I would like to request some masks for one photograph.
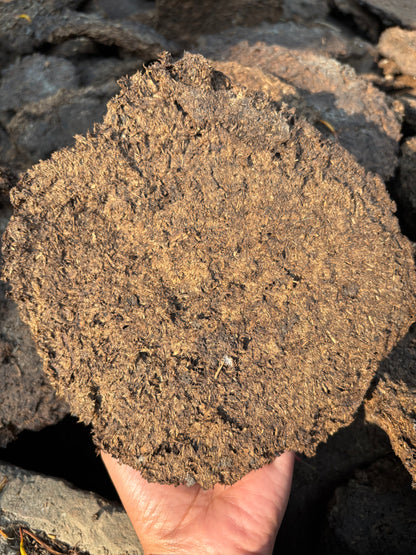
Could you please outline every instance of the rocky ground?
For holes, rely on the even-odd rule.
[[[104,116],[107,101],[118,91],[117,79],[155,60],[164,49],[178,57],[185,48],[208,56],[237,83],[264,91],[276,102],[292,106],[330,140],[346,148],[364,168],[380,175],[397,204],[401,230],[414,242],[416,238],[416,11],[413,0],[298,0],[291,2],[233,0],[224,9],[216,10],[216,2],[205,2],[203,11],[191,1],[109,0],[12,0],[0,2],[0,225],[3,231],[11,214],[8,192],[19,174],[60,148],[73,143],[73,135],[84,133]],[[290,504],[275,547],[279,553],[399,554],[415,552],[416,528],[416,493],[411,486],[416,477],[415,376],[416,363],[415,328],[411,328],[407,336],[380,365],[379,370],[353,423],[330,437],[313,458],[298,456]],[[103,474],[102,484],[79,480],[79,474],[89,474],[79,466],[69,472],[58,456],[54,467],[49,464],[60,444],[57,437],[69,433],[68,428],[53,427],[69,410],[56,396],[43,373],[30,333],[20,320],[13,302],[5,297],[7,286],[1,285],[0,362],[0,445],[0,458],[37,471],[30,473],[8,465],[0,466],[0,482],[7,476],[0,493],[0,531],[0,553],[15,553],[20,542],[19,529],[29,530],[50,549],[23,532],[27,553],[100,553],[140,553],[140,548],[121,510],[96,496],[42,476],[38,472],[69,479],[79,487],[113,495]],[[35,454],[44,426],[52,426],[48,444],[42,448],[44,462]],[[82,434],[81,424],[70,423],[71,434]],[[88,467],[93,474],[99,461],[92,460]],[[79,507],[90,520],[76,518]],[[72,515],[58,520],[57,514]],[[79,443],[86,453],[90,447]]]

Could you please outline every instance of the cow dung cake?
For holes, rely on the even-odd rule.
[[[415,275],[410,242],[401,235],[392,203],[380,178],[362,169],[341,146],[326,141],[311,125],[260,93],[236,86],[202,56],[187,54],[174,64],[167,54],[153,65],[121,82],[121,92],[109,102],[105,120],[86,137],[77,137],[75,146],[57,152],[28,171],[11,193],[15,212],[3,238],[4,272],[22,316],[30,326],[49,378],[80,420],[93,425],[95,445],[140,471],[147,480],[175,484],[196,482],[207,488],[218,482],[229,485],[288,449],[312,455],[320,442],[353,420],[380,362],[405,335],[415,315]]]

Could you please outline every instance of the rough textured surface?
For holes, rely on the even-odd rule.
[[[97,87],[90,87],[72,90],[62,90],[55,95],[24,106],[10,121],[7,126],[7,130],[14,149],[8,152],[6,160],[19,169],[24,169],[46,157],[59,148],[73,144],[75,134],[86,133],[88,129],[92,130],[94,124],[102,119],[106,109],[106,103],[118,90],[118,86],[112,81]]]
[[[12,59],[24,54],[32,53],[34,46],[46,41],[42,30],[45,24],[45,18],[58,14],[67,8],[76,8],[83,0],[14,0],[7,3],[0,3],[0,68],[5,62],[9,63]],[[19,17],[24,14],[28,17]]]
[[[47,534],[55,536],[57,541],[77,549],[76,553],[82,552],[87,555],[141,555],[143,552],[136,535],[124,510],[118,505],[109,502],[95,494],[74,489],[68,484],[61,480],[46,477],[0,462],[0,482],[5,476],[9,480],[0,494],[0,528],[14,539],[18,533],[18,527],[22,526],[29,529],[48,543],[51,548],[63,553],[69,553],[62,550],[63,546],[52,541]],[[19,541],[6,541],[0,537],[0,555],[17,555]],[[26,550],[29,555],[35,552],[29,549],[27,543]],[[37,551],[36,553],[48,554],[47,550]]]
[[[382,29],[380,20],[376,15],[371,12],[357,0],[328,0],[331,7],[353,19],[357,26],[363,34],[370,38],[373,42],[377,42],[378,37]]]
[[[401,72],[410,76],[416,77],[416,31],[410,30],[405,30],[398,27],[386,29],[381,36],[378,45],[378,49],[382,55],[393,60],[397,65]]]
[[[0,3],[0,67],[5,61],[23,54],[30,53],[35,48],[51,44],[58,44],[74,37],[86,37],[99,44],[118,47],[124,50],[135,54],[142,59],[149,60],[154,59],[163,50],[177,51],[175,44],[165,38],[150,27],[139,22],[127,20],[109,20],[96,14],[90,14],[82,13],[68,9],[80,3],[67,0],[16,0],[6,4]]]
[[[200,36],[194,50],[203,51],[208,58],[217,58],[221,50],[228,49],[245,41],[252,45],[260,42],[269,45],[277,45],[297,51],[305,51],[345,61],[354,67],[374,64],[377,54],[376,48],[366,41],[351,34],[344,28],[339,27],[333,22],[329,25],[324,21],[309,22],[307,26],[291,21],[271,24],[267,23],[251,28],[238,27],[214,34]]]
[[[308,51],[304,52],[287,48],[276,44],[268,45],[261,42],[251,45],[244,41],[230,47],[217,41],[216,56],[211,48],[209,54],[217,59],[235,61],[244,66],[260,68],[282,79],[298,88],[304,102],[320,115],[320,119],[330,124],[334,130],[339,143],[344,147],[368,170],[378,173],[382,178],[387,179],[393,175],[397,165],[400,134],[400,125],[397,116],[387,103],[385,95],[363,79],[357,76],[353,69],[336,61],[316,55]],[[321,123],[320,130],[326,129]]]
[[[54,424],[68,412],[68,408],[64,402],[57,397],[42,369],[42,364],[37,353],[31,334],[27,326],[21,322],[15,303],[6,297],[7,286],[1,281],[0,286],[0,439],[0,446],[5,447],[8,442],[16,438],[17,434],[24,429],[38,430],[48,425]],[[11,186],[16,183],[16,176],[7,170],[0,168],[0,236],[4,232],[12,212],[8,197],[8,191]]]
[[[400,234],[385,187],[377,177],[365,173],[342,148],[324,142],[315,130],[286,111],[280,111],[263,96],[232,87],[224,75],[211,69],[203,58],[188,55],[173,66],[166,60],[124,82],[121,94],[111,101],[103,123],[88,139],[78,138],[74,149],[64,150],[30,171],[11,195],[16,211],[4,238],[5,276],[13,282],[13,295],[35,336],[49,376],[79,417],[94,424],[97,444],[137,469],[148,479],[176,483],[194,479],[207,488],[217,481],[231,483],[288,448],[311,454],[330,433],[351,422],[380,361],[408,329],[415,312],[415,279],[410,244]]]
[[[405,553],[414,553],[416,532],[415,508],[416,504],[416,492],[409,491],[408,486],[409,479],[403,469],[398,468],[393,459],[383,459],[362,470],[357,470],[354,477],[344,486],[338,488],[330,504],[329,523],[326,540],[326,548],[320,551],[325,555],[336,553],[340,555],[366,555],[370,554],[385,555],[401,555]]]
[[[78,81],[74,65],[70,61],[52,56],[46,56],[39,54],[34,54],[22,58],[1,72],[0,97],[0,110],[15,110],[30,102],[35,102],[52,95],[56,94],[62,88],[73,88],[78,85]]]
[[[416,28],[416,12],[414,0],[360,0],[364,5],[374,11],[378,15],[385,19],[386,23],[397,22],[406,27]]]
[[[341,429],[318,447],[316,455],[310,458],[302,457],[296,461],[291,493],[287,510],[275,546],[275,553],[295,554],[316,553],[327,554],[324,548],[323,538],[328,526],[328,512],[331,508],[329,504],[338,486],[346,484],[354,475],[356,468],[365,468],[377,461],[391,455],[391,448],[387,435],[376,426],[365,422],[361,408],[351,425]],[[397,470],[406,473],[397,457],[393,456]],[[328,555],[338,554],[345,555],[337,545]],[[410,490],[409,479],[407,475],[407,489]],[[298,533],[301,522],[302,534]]]
[[[156,16],[158,29],[168,37],[184,42],[192,42],[202,33],[207,33],[238,25],[255,25],[265,21],[277,21],[282,13],[281,0],[231,0],[219,3],[215,0],[207,0],[202,3],[198,0],[156,0],[157,11]]]
[[[381,365],[378,373],[379,375],[376,386],[370,397],[365,403],[367,420],[380,426],[389,436],[393,448],[412,477],[416,488],[416,405],[415,401],[416,385],[416,325],[408,334],[395,348]]]
[[[327,0],[282,0],[282,19],[300,21],[298,20],[310,22],[313,19],[324,18],[328,14],[329,8]]]

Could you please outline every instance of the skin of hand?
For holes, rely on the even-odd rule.
[[[289,499],[294,461],[294,453],[286,452],[271,463],[251,472],[231,486],[216,484],[211,490],[204,490],[197,484],[190,487],[183,485],[177,487],[147,482],[138,471],[120,463],[103,451],[102,458],[143,547],[145,555],[189,555],[196,554],[249,555],[270,555]]]

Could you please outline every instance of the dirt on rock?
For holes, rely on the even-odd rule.
[[[94,426],[96,444],[142,472],[147,479],[164,483],[230,484],[289,448],[312,456],[321,441],[353,420],[381,360],[406,333],[416,313],[415,276],[410,244],[401,234],[383,182],[363,170],[343,148],[325,141],[311,125],[272,103],[264,95],[235,86],[200,56],[187,55],[175,65],[167,58],[122,83],[122,92],[110,102],[104,121],[94,132],[31,169],[11,194],[15,212],[4,238],[5,273],[24,320],[29,323],[43,358],[45,370],[74,413]]]

